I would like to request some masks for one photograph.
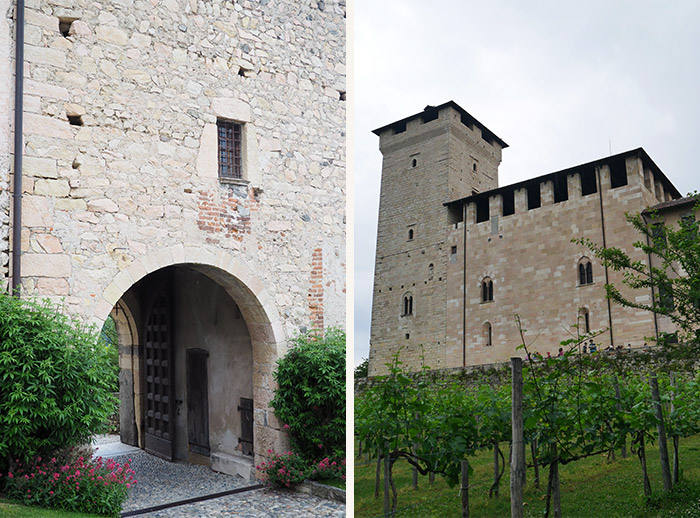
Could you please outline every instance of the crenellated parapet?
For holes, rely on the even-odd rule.
[[[523,214],[542,208],[562,204],[563,211],[568,203],[584,197],[631,186],[642,191],[645,204],[650,205],[678,198],[680,194],[641,147],[631,151],[571,168],[466,197],[445,204],[456,217],[456,221],[462,221],[461,214],[466,214],[466,224],[475,224],[488,221],[495,216],[500,218]]]

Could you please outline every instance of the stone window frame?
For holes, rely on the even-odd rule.
[[[273,153],[282,152],[283,146],[279,139],[259,137],[254,119],[252,118],[250,104],[233,96],[210,98],[211,110],[206,119],[200,139],[200,144],[195,166],[198,176],[209,184],[249,186],[263,186],[262,171],[260,165],[260,152]],[[218,135],[217,120],[231,121],[242,125],[242,178],[237,179],[220,178],[218,171]]]
[[[592,262],[588,257],[584,256],[578,261],[577,266],[577,272],[578,286],[583,286],[590,285],[594,283],[592,268]]]
[[[482,279],[481,284],[481,303],[488,303],[493,302],[494,298],[493,281],[490,277],[487,276]]]

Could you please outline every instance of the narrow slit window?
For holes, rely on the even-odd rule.
[[[493,344],[493,340],[492,327],[490,323],[486,322],[483,326],[483,336],[484,342],[486,346],[492,346]]]
[[[230,121],[217,120],[218,140],[218,155],[219,177],[223,179],[242,179],[242,124]]]
[[[586,334],[590,333],[590,314],[588,308],[579,308],[579,317],[578,322],[579,330],[579,334]]]

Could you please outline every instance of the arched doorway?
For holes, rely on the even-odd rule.
[[[251,478],[254,474],[254,457],[272,448],[278,451],[285,448],[285,438],[268,404],[274,392],[269,388],[276,360],[279,356],[276,327],[268,316],[273,311],[263,303],[270,298],[252,281],[252,287],[221,267],[208,264],[183,262],[164,266],[144,275],[121,294],[110,313],[116,324],[120,351],[121,442],[138,446],[164,458],[208,465],[216,470]]]

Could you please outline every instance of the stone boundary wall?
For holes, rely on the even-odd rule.
[[[415,379],[426,375],[437,385],[445,385],[456,383],[472,388],[487,383],[495,386],[505,382],[510,383],[511,377],[510,361],[495,363],[443,369],[433,369],[421,372],[406,373],[410,378]],[[617,362],[620,370],[637,368],[646,372],[651,372],[656,369],[666,371],[671,370],[700,372],[700,360],[679,359],[675,360],[665,360],[663,354],[657,354],[654,347],[632,349],[631,353],[627,351],[619,352],[612,352],[600,351],[593,356],[585,355],[589,358],[595,358],[602,362]],[[365,378],[354,378],[354,398],[360,397],[364,391],[382,382],[381,376],[372,376]],[[528,368],[528,362],[523,358],[523,367]],[[674,361],[678,362],[678,369],[673,369]]]

